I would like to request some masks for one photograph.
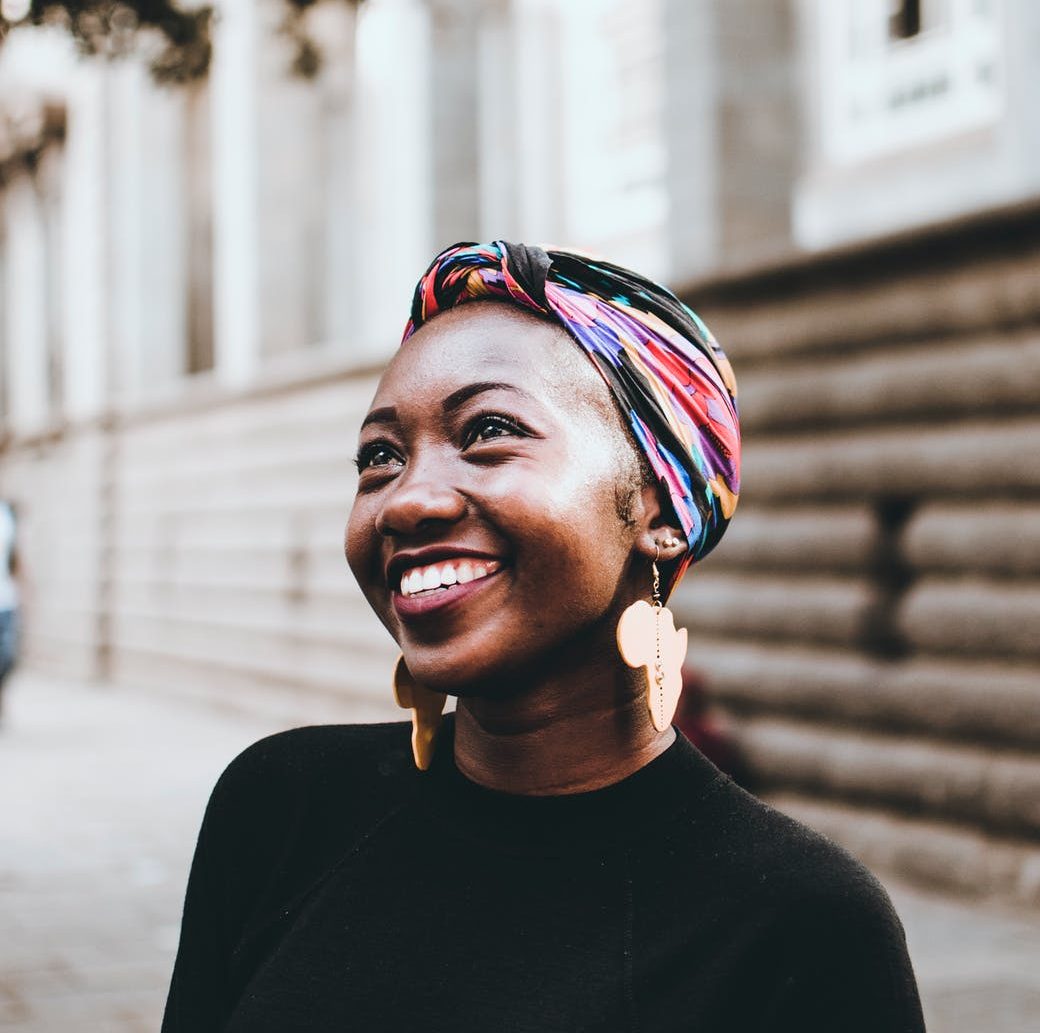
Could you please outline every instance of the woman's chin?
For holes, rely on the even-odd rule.
[[[440,649],[435,654],[427,649],[410,650],[406,647],[403,651],[406,665],[413,678],[427,689],[460,698],[504,698],[510,694],[510,678],[503,673],[509,669],[507,665],[496,664],[485,655],[478,657],[446,657]]]

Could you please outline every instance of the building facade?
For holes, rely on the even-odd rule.
[[[598,251],[674,284],[707,318],[736,365],[748,449],[743,504],[719,553],[691,575],[678,600],[691,629],[692,657],[714,690],[763,789],[872,859],[925,879],[1040,902],[1040,497],[1037,328],[1040,323],[1040,113],[1031,101],[1040,86],[1040,8],[1023,0],[368,0],[359,8],[326,0],[307,15],[324,60],[314,78],[295,76],[278,0],[221,0],[209,77],[188,87],[158,87],[148,75],[146,54],[114,62],[81,58],[58,30],[13,28],[0,48],[0,491],[19,502],[29,590],[27,663],[79,677],[114,679],[242,706],[275,708],[290,720],[392,718],[387,682],[394,646],[357,594],[342,556],[355,428],[406,318],[413,281],[438,248],[461,239],[533,239]]]

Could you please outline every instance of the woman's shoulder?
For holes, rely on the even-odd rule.
[[[798,908],[823,911],[839,911],[889,923],[895,916],[888,894],[876,876],[844,847],[726,779],[713,795],[710,822],[712,826],[710,858],[721,879],[732,892],[779,909]]]
[[[296,808],[301,798],[306,798],[311,809],[325,797],[349,808],[351,799],[359,799],[381,786],[390,787],[408,774],[411,764],[410,739],[411,725],[407,722],[375,724],[316,725],[294,728],[269,735],[248,746],[229,763],[215,785],[208,810],[212,821],[228,811],[247,818],[254,811],[267,818],[275,818],[279,810]]]
[[[408,721],[373,724],[332,724],[303,726],[280,731],[261,738],[247,747],[230,762],[224,774],[234,778],[253,778],[275,773],[282,776],[289,773],[316,773],[325,768],[364,767],[408,746],[411,725]]]
[[[725,779],[716,785],[707,807],[691,810],[685,833],[684,892],[675,892],[670,903],[682,928],[703,930],[705,912],[724,945],[721,952],[737,958],[743,984],[758,986],[772,1019],[770,1029],[923,1030],[919,1002],[902,925],[888,894],[876,876],[842,846]]]

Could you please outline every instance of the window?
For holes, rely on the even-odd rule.
[[[814,0],[816,35],[820,158],[831,167],[853,164],[991,124],[999,118],[1003,108],[1002,7],[998,0]]]
[[[901,40],[910,39],[918,35],[921,31],[921,0],[893,0],[889,17],[889,39],[894,40]]]

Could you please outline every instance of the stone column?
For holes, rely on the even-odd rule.
[[[741,266],[776,257],[792,250],[791,218],[793,190],[803,147],[799,89],[799,68],[795,0],[714,0],[719,64],[717,141],[719,150],[718,203],[721,223],[720,258],[723,265]]]
[[[218,377],[230,386],[248,383],[258,363],[261,327],[258,136],[258,98],[256,69],[260,31],[255,0],[222,0],[215,23],[213,57],[211,69],[214,194],[214,335],[215,367]]]
[[[502,123],[514,122],[516,150],[513,156],[510,185],[516,194],[517,237],[526,243],[566,243],[564,203],[565,192],[564,133],[561,98],[564,89],[561,10],[554,0],[520,0],[514,4],[510,27],[516,65],[512,75],[514,94],[512,111],[494,110],[495,104],[485,104],[487,121],[497,118]],[[495,189],[493,183],[487,183],[485,192]],[[488,232],[501,232],[489,225]]]
[[[430,15],[423,0],[366,0],[359,18],[357,48],[357,228],[356,248],[358,296],[357,317],[351,354],[362,362],[380,361],[392,353],[406,321],[414,281],[433,255],[436,200],[431,166],[433,149],[432,108],[436,101],[430,94],[431,40]]]
[[[182,145],[183,97],[170,89],[155,86],[143,61],[127,60],[106,69],[111,126],[108,138],[107,173],[111,251],[111,344],[115,356],[113,389],[122,401],[132,403],[155,393],[178,376],[184,365],[186,345],[186,289],[182,165],[176,158]]]
[[[474,164],[479,208],[474,239],[483,240],[493,236],[513,240],[521,239],[518,230],[518,215],[521,186],[518,164],[520,153],[518,134],[519,103],[517,92],[517,28],[512,4],[507,0],[483,3],[478,30],[476,62],[470,73],[476,81],[477,151]]]
[[[349,173],[360,152],[353,148],[353,56],[354,12],[344,9],[312,11],[308,27],[322,51],[324,66],[315,79],[307,79],[293,69],[295,43],[279,30],[286,13],[282,0],[223,0],[215,37],[211,80],[212,156],[214,172],[214,320],[215,365],[219,378],[230,384],[248,383],[262,361],[350,333],[350,299],[355,297],[351,257],[354,184]],[[392,51],[382,56],[387,74],[400,75],[401,53]],[[399,125],[410,123],[412,110],[402,107],[384,113]]]
[[[259,107],[257,67],[262,31],[255,0],[226,0],[218,6],[219,18],[215,21],[210,79],[212,92],[213,222],[213,339],[216,371],[218,378],[233,387],[250,382],[260,357],[260,329],[263,323],[260,289],[260,232]]]
[[[357,14],[346,2],[319,5],[310,12],[309,24],[314,37],[320,41],[322,60],[320,75],[313,87],[318,93],[321,146],[319,157],[320,181],[316,186],[315,226],[320,267],[313,286],[317,292],[315,339],[347,352],[352,346],[356,324],[355,311],[365,302],[358,289],[358,272],[364,260],[357,247],[358,199],[358,179],[355,141],[357,112],[356,51]]]
[[[8,424],[15,433],[29,433],[45,428],[50,418],[47,348],[47,292],[46,245],[42,211],[35,184],[27,171],[14,177],[0,194],[5,232],[5,295],[3,308],[7,349]]]
[[[72,419],[88,418],[104,407],[114,360],[110,358],[108,252],[106,142],[108,127],[104,83],[105,67],[97,62],[80,62],[70,69],[67,94],[67,131],[64,148],[62,196],[63,244],[61,258],[64,303],[63,336],[65,353],[64,402],[66,414]]]
[[[802,138],[798,91],[798,47],[793,0],[665,0],[667,51],[667,116],[672,280],[682,283],[719,266],[751,264],[791,250],[791,202]]]
[[[720,58],[716,47],[715,0],[664,0],[665,36],[665,129],[668,153],[669,233],[669,263],[672,281],[680,283],[695,277],[714,265],[720,249],[721,221],[718,205],[720,155],[717,136],[717,115],[719,64]]]
[[[427,0],[430,16],[430,59],[428,88],[432,103],[428,111],[432,132],[432,165],[434,198],[433,233],[436,248],[464,239],[478,239],[480,235],[480,116],[478,93],[482,86],[494,93],[498,85],[495,78],[481,82],[475,58],[479,52],[481,15],[486,4],[472,0]]]

